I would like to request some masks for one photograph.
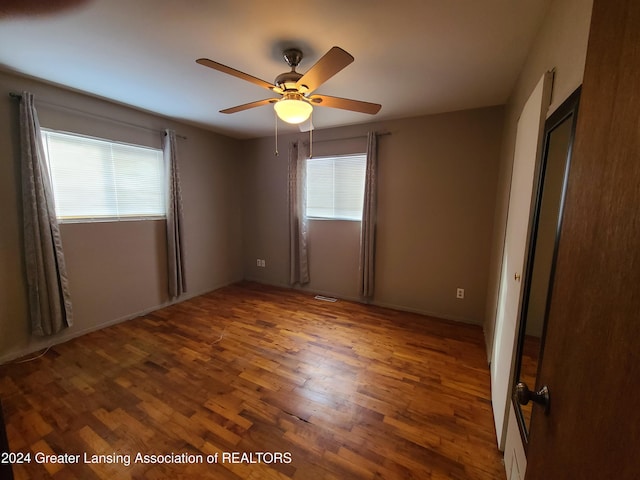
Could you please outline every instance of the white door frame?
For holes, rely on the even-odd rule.
[[[535,174],[538,167],[545,119],[550,102],[553,72],[546,72],[538,83],[525,104],[518,121],[511,181],[509,204],[503,254],[498,303],[496,316],[491,364],[491,383],[492,403],[498,447],[503,452],[505,444],[514,365],[522,288],[521,280],[524,276],[525,260],[528,242]]]

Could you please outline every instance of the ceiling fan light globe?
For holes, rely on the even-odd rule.
[[[285,122],[292,124],[299,124],[308,119],[313,109],[312,105],[305,101],[301,100],[287,98],[283,98],[274,104],[274,108],[279,118]]]

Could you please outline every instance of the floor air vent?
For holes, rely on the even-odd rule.
[[[337,299],[332,297],[328,297],[321,295],[316,295],[314,298],[317,300],[319,300],[327,302],[337,302]]]

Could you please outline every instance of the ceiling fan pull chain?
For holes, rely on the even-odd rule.
[[[278,147],[278,118],[276,113],[274,109],[275,134],[275,156],[279,156]]]
[[[313,146],[312,148],[313,142],[313,128],[311,127],[312,123],[312,111],[309,118],[310,127],[309,132],[309,138],[310,136],[309,143],[309,158],[313,158]]]

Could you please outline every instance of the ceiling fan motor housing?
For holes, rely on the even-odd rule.
[[[303,75],[295,71],[295,69],[299,64],[303,58],[303,54],[301,50],[295,48],[284,50],[283,56],[287,64],[291,67],[291,71],[283,73],[277,76],[274,82],[275,85],[279,87],[285,92],[296,91],[300,91],[300,86],[296,85],[298,81]]]
[[[283,73],[277,76],[274,82],[274,84],[281,88],[284,91],[298,91],[297,82],[303,75],[293,70],[292,71]]]

